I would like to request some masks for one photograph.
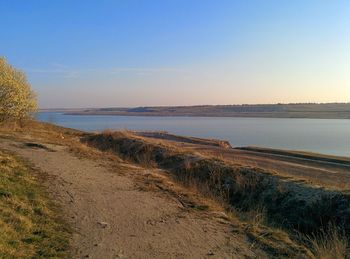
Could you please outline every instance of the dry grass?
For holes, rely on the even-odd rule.
[[[181,174],[176,174],[172,176],[175,181],[183,185],[188,189],[195,193],[199,193],[204,197],[213,201],[214,201],[222,207],[224,208],[228,208],[228,202],[230,195],[229,190],[222,185],[221,178],[221,172],[218,170],[211,170],[209,179],[200,179],[196,176],[196,172],[192,169],[194,169],[193,165],[190,160],[185,160],[184,167],[185,173]],[[215,192],[213,192],[213,189],[218,190]]]
[[[8,124],[10,123],[0,125],[0,133],[2,137],[9,137],[16,138],[22,140],[30,140],[34,139],[38,141],[43,141],[47,143],[62,145],[63,144],[69,144],[75,142],[79,142],[79,138],[86,134],[77,130],[76,130],[59,127],[51,124],[34,121],[27,121],[21,126],[14,124]]]
[[[267,222],[266,209],[262,206],[258,206],[255,208],[251,209],[248,211],[243,211],[239,212],[240,218],[255,227],[265,226],[269,223]]]
[[[15,123],[8,123],[0,125],[0,136],[3,138],[13,138],[17,140],[22,140],[23,142],[40,141],[51,144],[59,145],[63,145],[69,147],[69,151],[73,154],[80,158],[86,158],[95,160],[104,157],[114,161],[116,160],[120,161],[116,156],[100,151],[96,149],[93,149],[80,141],[80,138],[89,134],[77,130],[65,128],[57,126],[47,123],[39,122],[29,120],[31,121],[25,121],[25,123],[21,126]]]
[[[319,235],[315,236],[309,237],[309,242],[311,243],[312,251],[315,257],[319,259],[345,259],[348,253],[347,246],[347,239],[334,225],[330,225],[326,230],[321,232]]]
[[[349,201],[349,197],[342,193],[333,192],[284,177],[281,177],[275,173],[250,166],[228,163],[221,157],[214,159],[188,150],[159,140],[155,141],[135,135],[131,132],[107,132],[103,135],[90,136],[86,140],[89,144],[104,151],[108,150],[117,153],[123,158],[135,162],[146,161],[141,159],[147,153],[147,163],[155,163],[157,167],[161,168],[169,172],[172,178],[190,190],[216,202],[223,207],[239,216],[247,225],[246,232],[252,240],[274,255],[282,255],[288,257],[302,254],[311,257],[311,253],[302,244],[298,245],[297,236],[293,234],[293,241],[287,233],[298,231],[305,234],[316,233],[328,222],[336,221],[339,226],[343,224],[349,216],[345,206]],[[350,229],[345,225],[346,231]]]
[[[89,144],[98,148],[104,151],[113,151],[123,158],[131,161],[140,163],[145,152],[149,153],[147,156],[151,162],[168,171],[171,178],[185,187],[189,192],[199,194],[207,200],[212,202],[232,213],[228,213],[235,222],[239,221],[231,203],[232,188],[232,181],[226,181],[229,172],[225,166],[221,168],[222,162],[214,160],[192,153],[185,152],[178,147],[156,143],[149,140],[144,141],[141,136],[134,137],[131,132],[105,132],[104,134],[92,136],[86,140]],[[286,257],[309,254],[307,249],[291,240],[286,232],[276,230],[262,226],[265,221],[265,209],[257,207],[249,213],[245,211],[247,220],[245,222],[246,228],[240,227],[241,231],[247,233],[254,243],[271,254]],[[247,194],[259,185],[260,178],[252,176],[247,178],[238,172],[234,175],[237,185],[243,190],[247,187]],[[192,206],[201,210],[206,210],[207,206]],[[246,199],[247,206],[251,206],[252,200]],[[243,195],[241,199],[245,199]]]

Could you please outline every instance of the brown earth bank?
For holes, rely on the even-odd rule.
[[[131,116],[191,116],[214,117],[255,117],[278,118],[313,118],[336,119],[350,119],[350,103],[293,103],[291,104],[253,104],[231,105],[208,105],[186,106],[162,106],[144,107],[122,108],[115,107],[105,108],[93,108],[65,110],[66,109],[48,109],[42,111],[61,111],[71,115],[108,115]]]
[[[274,172],[261,162],[263,166],[251,165],[254,161],[268,159],[257,155],[248,156],[252,151],[235,150],[215,143],[226,143],[219,141],[198,139],[189,142],[183,137],[174,137],[170,140],[142,136],[131,132],[105,132],[101,134],[91,134],[43,123],[31,122],[23,128],[1,128],[0,133],[0,149],[11,151],[28,160],[46,175],[44,184],[49,191],[51,198],[57,202],[67,223],[72,226],[71,257],[76,258],[246,258],[333,258],[319,256],[326,253],[315,240],[325,238],[321,229],[326,230],[330,222],[338,230],[342,227],[348,235],[349,206],[347,191],[316,186],[286,174]],[[289,161],[271,158],[271,163],[278,162],[287,171]],[[334,245],[328,250],[337,258],[343,258],[345,251],[335,254]],[[243,152],[239,160],[232,159],[238,154],[225,152]],[[298,235],[295,230],[311,236]]]

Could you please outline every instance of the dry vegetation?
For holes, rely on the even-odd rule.
[[[155,142],[151,140],[134,135],[130,132],[105,132],[101,134],[93,135],[85,137],[87,143],[104,151],[113,151],[125,159],[144,164],[148,163],[171,172],[172,177],[186,186],[195,190],[207,197],[215,199],[229,211],[238,215],[249,223],[245,230],[252,240],[271,254],[288,257],[303,254],[312,257],[311,253],[302,245],[298,245],[295,243],[311,245],[294,233],[302,233],[302,236],[309,235],[318,235],[329,232],[327,225],[334,224],[338,227],[344,229],[344,236],[349,237],[350,230],[348,223],[350,219],[350,214],[349,210],[350,198],[347,193],[332,191],[279,177],[267,171],[257,168],[228,164],[222,161],[201,156],[197,154],[185,152],[178,147],[172,147],[159,141]],[[338,243],[336,236],[327,234],[318,239],[324,244],[331,244]],[[314,253],[317,258],[320,250],[313,241]],[[344,253],[346,246],[339,246],[340,254]],[[340,240],[346,240],[346,237],[339,237]],[[290,234],[293,240],[289,238],[286,232]]]
[[[79,157],[83,158],[96,159],[108,156],[111,160],[119,159],[115,156],[111,156],[96,149],[92,149],[83,143],[80,142],[80,138],[85,136],[88,134],[77,130],[56,126],[52,124],[34,121],[35,120],[25,120],[20,127],[17,123],[11,122],[0,125],[0,133],[2,138],[12,138],[23,141],[23,142],[40,141],[50,144],[54,144],[67,146],[71,152]]]
[[[315,257],[321,259],[328,259],[347,258],[348,253],[347,244],[347,240],[340,230],[334,225],[330,225],[326,230],[322,230],[318,235],[315,235],[309,238],[310,243]]]

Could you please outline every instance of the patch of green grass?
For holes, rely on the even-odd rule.
[[[64,258],[68,256],[69,240],[70,234],[68,229],[58,215],[56,206],[49,200],[48,195],[43,188],[39,185],[34,171],[24,163],[10,154],[0,151],[0,253],[0,258]]]

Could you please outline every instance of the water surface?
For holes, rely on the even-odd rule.
[[[37,115],[39,120],[53,123],[61,126],[88,131],[100,131],[106,129],[155,130],[160,130],[179,135],[221,139],[228,140],[232,146],[256,146],[294,150],[300,150],[335,155],[346,156],[350,157],[350,120],[332,119],[302,119],[280,118],[233,118],[211,117],[177,117],[121,116],[109,116],[65,115],[61,113],[43,112]]]

